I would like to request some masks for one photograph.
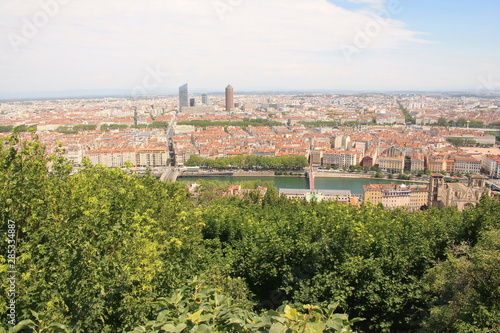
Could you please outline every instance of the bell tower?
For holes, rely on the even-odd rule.
[[[470,188],[478,189],[479,188],[484,188],[485,186],[485,179],[483,176],[479,175],[474,175],[469,178],[469,184],[468,184]]]
[[[433,173],[430,177],[429,195],[428,204],[429,207],[443,207],[443,203],[439,195],[440,189],[442,189],[444,185],[444,176],[441,174],[437,173]]]

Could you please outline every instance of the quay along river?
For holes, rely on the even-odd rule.
[[[280,189],[284,188],[303,189],[309,188],[308,179],[305,177],[281,176],[273,177],[256,177],[222,176],[201,177],[179,177],[176,181],[189,182],[194,182],[200,179],[208,181],[221,181],[233,183],[244,181],[254,181],[258,180],[265,181],[272,181],[275,187]],[[404,183],[404,181],[391,180],[385,179],[353,178],[315,178],[315,189],[332,190],[350,190],[352,194],[359,195],[363,195],[363,185],[370,184],[379,184]]]

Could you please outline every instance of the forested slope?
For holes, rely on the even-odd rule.
[[[16,322],[30,319],[32,328],[24,331],[117,332],[131,331],[158,332],[161,326],[166,331],[277,331],[287,326],[291,331],[318,332],[352,327],[355,331],[376,332],[405,332],[422,330],[432,332],[492,332],[500,330],[500,202],[485,197],[478,206],[461,213],[452,208],[411,213],[403,210],[387,210],[373,205],[348,206],[332,202],[310,203],[279,198],[275,189],[270,189],[263,199],[230,197],[201,201],[192,199],[182,183],[161,183],[151,177],[137,178],[121,170],[89,165],[73,176],[68,162],[57,156],[46,157],[44,149],[36,139],[20,143],[15,135],[2,141],[0,157],[0,214],[4,240],[0,256],[1,286],[0,304],[4,309],[15,299]],[[14,221],[16,234],[15,297],[9,297],[8,250],[8,220]],[[335,315],[329,305],[337,303],[337,312],[366,319],[353,325],[345,316]],[[9,316],[3,315],[0,324],[8,329]]]

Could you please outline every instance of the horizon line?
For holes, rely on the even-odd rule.
[[[73,90],[50,91],[12,92],[0,92],[0,101],[46,100],[71,99],[111,98],[138,99],[145,99],[164,96],[177,96],[178,93],[173,89],[164,92],[158,91],[151,92],[144,95],[135,96],[124,89],[71,89]],[[259,95],[266,94],[331,94],[335,95],[354,94],[452,94],[463,94],[475,96],[488,96],[500,94],[500,90],[490,91],[478,93],[473,90],[453,89],[439,89],[421,90],[415,89],[389,90],[376,90],[362,89],[358,90],[346,89],[312,89],[308,90],[292,89],[268,89],[256,90],[244,89],[246,90],[235,91],[235,95],[240,95],[255,94]],[[189,93],[196,95],[200,95],[204,94],[215,95],[224,95],[224,91],[211,91],[195,90]]]

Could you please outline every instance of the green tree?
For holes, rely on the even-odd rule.
[[[16,270],[21,272],[16,281],[18,292],[16,302],[19,320],[33,319],[30,310],[36,311],[48,322],[60,322],[76,331],[95,332],[115,332],[117,327],[125,329],[155,310],[150,302],[164,291],[177,287],[194,274],[205,269],[210,264],[201,245],[201,229],[196,212],[188,201],[187,191],[182,184],[159,182],[152,178],[138,178],[127,175],[121,170],[88,165],[74,176],[69,176],[71,168],[68,162],[59,156],[46,157],[44,148],[37,140],[20,142],[16,135],[3,140],[0,161],[1,173],[0,212],[5,230],[8,218],[16,222],[17,255]],[[2,292],[1,300],[4,307],[7,301]],[[2,272],[7,268],[3,263]],[[3,279],[2,288],[6,287]]]
[[[407,108],[403,106],[403,105],[400,101],[396,102],[398,103],[400,109],[404,115],[405,117],[405,123],[409,123],[414,124],[416,123],[416,121],[414,117],[412,117]]]
[[[198,155],[194,154],[190,156],[190,158],[185,163],[186,166],[201,166],[204,164],[205,160]]]
[[[492,332],[500,330],[500,228],[483,232],[477,245],[473,247],[465,243],[458,246],[454,246],[448,254],[447,260],[437,265],[427,273],[424,282],[425,290],[433,296],[432,303],[436,304],[430,309],[430,315],[424,324],[424,331],[429,332],[443,331],[464,332]]]
[[[447,127],[449,124],[447,120],[445,119],[447,118],[441,117],[438,120],[437,125],[440,126]]]
[[[169,125],[168,122],[160,121],[155,121],[147,127],[152,128],[162,128],[164,129],[168,128]]]
[[[465,127],[467,123],[467,120],[464,118],[459,118],[456,122],[456,126],[459,127]]]
[[[13,128],[13,126],[11,125],[0,125],[0,132],[4,133],[7,132],[12,132]]]

